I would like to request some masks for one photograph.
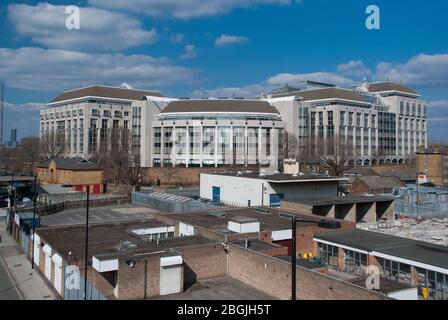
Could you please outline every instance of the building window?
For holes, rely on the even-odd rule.
[[[99,117],[100,115],[100,113],[98,109],[92,109],[91,111],[91,115],[94,116]]]
[[[323,243],[318,243],[319,247],[319,255],[322,261],[323,262],[327,265],[331,266],[335,268],[338,268],[338,247],[330,245]]]

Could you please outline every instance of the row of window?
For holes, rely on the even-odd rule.
[[[408,102],[400,101],[400,114],[403,115],[416,115],[420,117],[421,116],[425,117],[427,114],[427,108],[425,105],[413,103]]]

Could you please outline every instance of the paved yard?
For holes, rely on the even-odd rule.
[[[275,298],[253,288],[248,286],[241,282],[227,277],[221,277],[202,281],[201,281],[199,285],[196,285],[187,292],[164,296],[156,298],[156,300],[275,300]]]
[[[93,207],[89,209],[89,223],[121,222],[125,221],[145,219],[152,219],[155,210],[137,205],[128,204],[126,205],[118,205],[102,207]],[[85,208],[78,209],[66,210],[55,214],[44,216],[41,219],[43,226],[51,226],[70,225],[85,224],[86,210]]]
[[[0,300],[20,300],[22,299],[19,292],[15,286],[14,285],[10,276],[10,274],[5,265],[1,256],[0,259]]]

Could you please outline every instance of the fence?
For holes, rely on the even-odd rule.
[[[48,205],[40,206],[37,207],[37,212],[39,216],[50,215],[67,209],[71,209],[84,208],[87,204],[87,200],[78,200],[74,201],[67,201],[60,203]],[[97,207],[113,205],[126,204],[130,202],[130,196],[120,196],[122,197],[117,197],[97,199],[93,199],[89,201],[89,207]],[[19,208],[15,211],[20,212],[32,212],[34,207],[29,207],[27,208]]]
[[[417,192],[416,186],[409,186],[406,188],[398,188],[394,189],[393,195],[397,197],[395,201],[395,212],[402,215],[412,218],[420,218],[424,219],[433,218],[448,218],[448,189],[424,187],[419,187]]]

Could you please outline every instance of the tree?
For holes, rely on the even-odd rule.
[[[39,148],[40,160],[51,160],[55,158],[62,157],[65,152],[66,147],[65,136],[59,133],[53,134],[55,133],[44,133],[40,139]]]
[[[292,159],[296,159],[297,155],[298,147],[298,143],[297,139],[294,135],[284,131],[284,132],[280,134],[279,141],[279,148],[278,152],[279,156],[279,161],[278,170],[279,172],[283,172],[284,160],[294,158]]]
[[[320,138],[316,139],[316,146],[315,150],[317,158],[321,161],[321,168],[328,172],[329,175],[337,176],[341,176],[343,174],[346,164],[354,152],[353,143],[352,139],[345,140],[343,136],[336,135],[332,138]]]

